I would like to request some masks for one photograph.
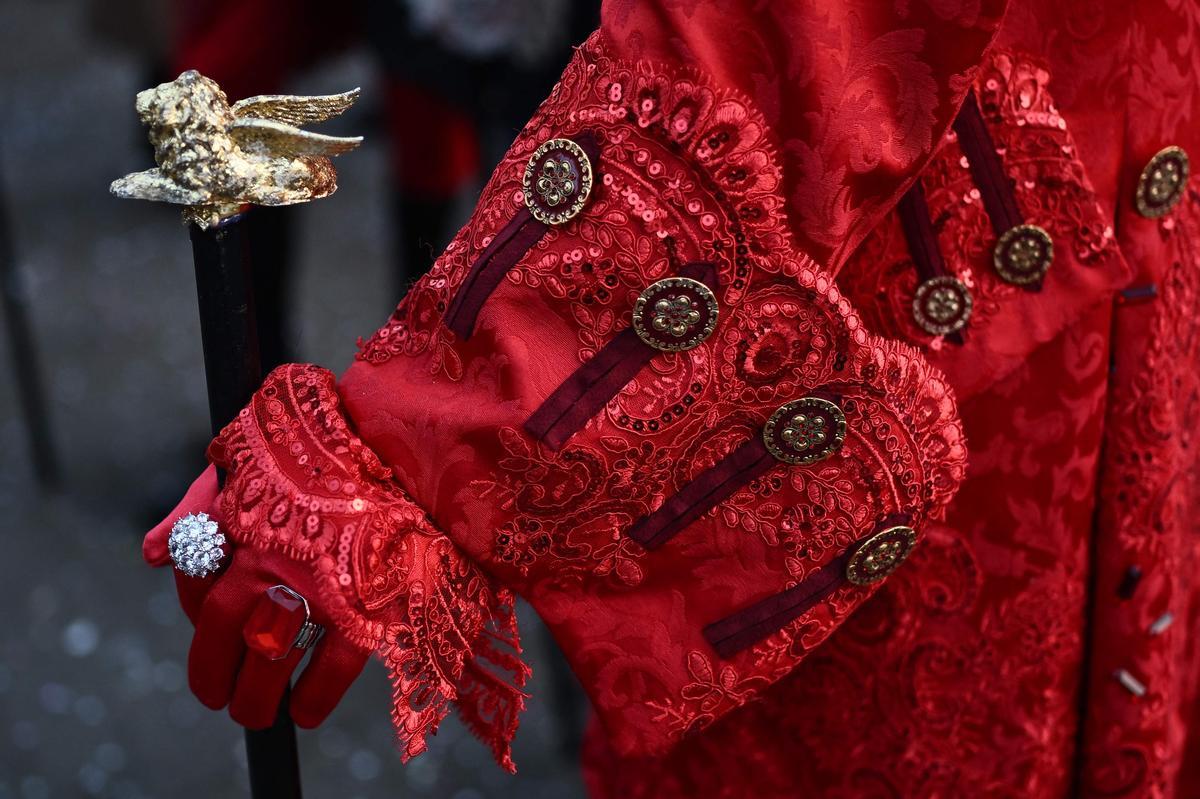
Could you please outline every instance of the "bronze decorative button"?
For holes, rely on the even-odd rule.
[[[1170,146],[1160,151],[1152,157],[1140,175],[1135,198],[1138,212],[1146,218],[1156,218],[1164,215],[1173,209],[1183,196],[1190,172],[1188,154],[1179,146]]]
[[[911,528],[900,524],[880,531],[871,536],[856,549],[850,559],[846,569],[847,580],[853,584],[861,586],[871,585],[890,575],[908,556],[916,542],[916,532]]]
[[[944,275],[927,279],[918,286],[913,304],[913,312],[915,320],[920,327],[932,335],[947,335],[963,329],[971,316],[973,301],[969,290],[963,282],[952,276]]]
[[[593,168],[587,153],[571,139],[555,138],[545,142],[536,149],[526,167],[523,179],[523,189],[525,204],[534,218],[547,225],[559,225],[576,216],[585,205],[593,185]]]
[[[1041,280],[1051,265],[1053,258],[1053,243],[1049,234],[1038,225],[1016,225],[1004,233],[999,239],[994,249],[993,258],[995,269],[1005,281],[1018,285],[1029,285]]]
[[[719,311],[715,295],[703,282],[683,277],[673,277],[657,281],[645,289],[635,303],[632,320],[634,330],[641,340],[655,349],[666,351],[683,351],[696,347],[710,335],[716,326]]]
[[[785,404],[775,411],[766,423],[763,432],[763,440],[769,452],[778,459],[789,464],[809,464],[828,458],[842,447],[846,433],[846,421],[843,412],[834,402],[818,397],[806,397]]]

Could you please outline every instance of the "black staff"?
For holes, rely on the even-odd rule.
[[[262,369],[255,310],[251,253],[251,227],[248,213],[243,211],[203,230],[195,224],[190,226],[211,423],[214,436],[238,414],[262,381]],[[273,726],[264,730],[245,730],[245,737],[251,792],[254,799],[298,799],[302,795],[295,728],[287,712],[287,695],[286,691]]]
[[[264,236],[255,237],[247,208],[291,205],[330,195],[336,188],[336,173],[329,159],[358,147],[361,137],[336,137],[302,130],[302,126],[331,119],[351,107],[360,92],[310,97],[271,95],[247,98],[231,105],[216,83],[194,71],[186,71],[175,80],[138,93],[135,107],[155,149],[156,168],[115,180],[109,190],[117,197],[165,202],[186,206],[185,218],[192,222],[191,230],[211,422],[214,436],[240,412],[262,381],[263,361],[255,313],[253,260],[258,253],[258,269],[279,279],[282,248],[264,245]],[[245,732],[252,796],[256,798],[298,799],[301,795],[295,729],[287,714],[287,693],[271,729]],[[263,317],[279,320],[281,308],[276,291]],[[282,356],[281,340],[272,340],[272,360]]]

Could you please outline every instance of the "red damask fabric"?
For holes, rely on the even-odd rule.
[[[818,651],[764,698],[658,760],[617,760],[594,729],[586,758],[593,794],[604,796],[911,797],[1007,796],[1200,797],[1200,660],[1195,639],[1200,593],[1192,569],[1200,544],[1188,514],[1196,508],[1195,414],[1200,393],[1194,300],[1200,280],[1194,188],[1165,219],[1147,220],[1134,209],[1135,183],[1152,155],[1171,144],[1195,151],[1197,7],[1189,3],[1011,4],[995,50],[984,60],[974,85],[1021,212],[1053,234],[1056,258],[1038,292],[1000,281],[990,261],[995,235],[953,130],[921,177],[940,249],[952,273],[970,286],[976,303],[960,343],[928,334],[915,323],[911,307],[918,278],[895,213],[875,228],[838,276],[869,327],[916,344],[955,386],[970,451],[968,476],[943,525],[929,531],[921,550]],[[1145,690],[1141,697],[1121,682],[1128,673]]]
[[[984,49],[991,42],[1006,8],[1005,0],[916,2],[879,0],[781,2],[777,3],[611,0],[603,4],[602,29],[628,58],[702,66],[715,82],[740,92],[765,119],[780,153],[783,181],[779,188],[798,247],[836,274],[858,243],[892,207],[933,151],[942,131],[950,126]]]
[[[339,381],[317,367],[284,366],[213,445],[210,456],[230,473],[221,513],[241,546],[274,548],[312,566],[343,633],[383,656],[397,686],[393,710],[405,755],[416,754],[453,702],[506,766],[525,676],[510,607],[514,593],[531,601],[562,647],[598,712],[584,762],[596,797],[719,797],[1200,796],[1199,589],[1195,581],[1196,417],[1200,409],[1196,317],[1200,196],[1185,184],[1181,204],[1157,220],[1137,213],[1133,197],[1143,166],[1168,144],[1200,154],[1193,40],[1200,13],[1190,2],[1115,3],[951,2],[613,2],[498,167],[467,224]],[[658,280],[698,276],[720,310],[710,335],[690,350],[650,352],[630,332],[639,296]],[[912,214],[921,213],[937,266],[971,292],[973,312],[961,331],[934,336],[913,317],[921,268],[912,251]],[[582,151],[595,181],[569,222],[537,220],[523,179],[552,139],[565,160],[543,175],[574,197]],[[1017,222],[1041,228],[1054,247],[1045,276],[1016,285],[992,256],[1000,236]],[[912,527],[914,554],[881,583],[856,585],[846,566],[882,529]],[[766,456],[776,409],[801,399],[828,415],[787,432],[829,447],[820,461],[787,463]],[[583,396],[601,410],[546,437],[536,420],[552,397]],[[965,104],[975,124],[955,124]]]

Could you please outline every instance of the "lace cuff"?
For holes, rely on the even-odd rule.
[[[521,689],[530,672],[521,660],[512,593],[496,588],[430,521],[428,515],[394,482],[392,473],[347,425],[332,373],[312,365],[285,365],[273,371],[248,405],[208,449],[211,461],[229,473],[219,504],[230,535],[242,545],[273,548],[310,565],[321,587],[321,599],[341,631],[354,642],[377,653],[388,668],[394,688],[392,714],[403,759],[423,753],[426,736],[434,733],[454,702],[466,726],[491,747],[499,764],[513,771],[510,746],[525,699]]]

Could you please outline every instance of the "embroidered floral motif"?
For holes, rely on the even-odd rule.
[[[429,276],[416,285],[385,326],[361,346],[358,358],[379,364],[398,354],[415,355],[434,350],[429,368],[453,379],[461,378],[461,362],[445,330],[435,324],[475,258],[522,206],[521,179],[527,161],[549,132],[566,138],[586,129],[602,131],[604,176],[593,192],[586,213],[547,234],[508,276],[509,283],[538,289],[554,300],[578,299],[581,303],[557,304],[577,315],[585,314],[590,324],[578,329],[581,361],[591,356],[635,294],[685,261],[720,262],[727,301],[735,301],[744,290],[750,265],[787,242],[778,192],[779,170],[767,149],[764,123],[742,98],[715,91],[704,78],[681,70],[673,79],[657,64],[620,62],[608,57],[602,37],[596,35],[573,59],[553,92],[518,137],[484,190],[474,215],[435,264]]]

